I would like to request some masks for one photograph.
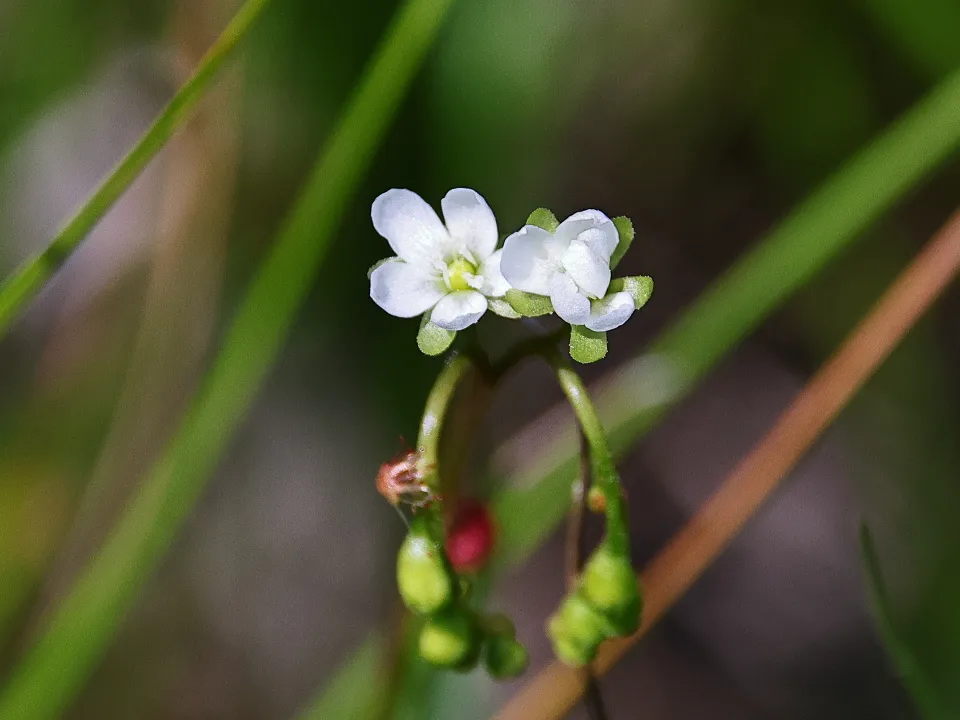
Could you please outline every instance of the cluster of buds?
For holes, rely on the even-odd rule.
[[[516,677],[524,671],[528,662],[527,650],[516,639],[513,624],[503,615],[483,616],[468,605],[470,582],[458,576],[439,536],[435,520],[425,515],[418,515],[414,519],[399,552],[397,564],[397,580],[400,594],[407,608],[423,618],[418,640],[418,651],[422,658],[435,665],[460,671],[468,671],[474,668],[482,656],[486,669],[492,677],[499,679]],[[474,511],[469,532],[477,532],[476,511]],[[471,560],[479,559],[473,547]]]
[[[642,602],[636,578],[628,556],[624,553],[614,552],[607,543],[600,545],[585,565],[575,588],[565,599],[548,623],[548,630],[556,655],[565,663],[574,667],[582,667],[592,661],[600,644],[610,638],[632,634],[638,628]]]

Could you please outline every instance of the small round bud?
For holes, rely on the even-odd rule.
[[[476,661],[479,654],[481,639],[474,618],[466,612],[458,609],[452,609],[430,617],[424,624],[420,633],[418,645],[419,651],[424,660],[438,666],[460,669],[469,669]]]
[[[457,572],[476,571],[485,565],[492,551],[494,542],[494,528],[492,519],[486,506],[475,500],[469,500],[462,503],[447,533],[446,550],[451,563]]]
[[[592,486],[588,491],[587,500],[587,506],[592,512],[600,514],[605,512],[607,503],[606,496],[603,490],[596,486]]]
[[[525,647],[513,638],[503,635],[491,635],[487,640],[484,656],[484,663],[491,677],[498,679],[507,679],[519,677],[525,670],[529,662],[529,655]]]
[[[405,539],[399,551],[397,565],[397,580],[400,593],[404,603],[411,611],[422,614],[429,614],[435,612],[450,603],[454,595],[454,582],[442,556],[442,552],[423,529],[415,524]]]
[[[502,613],[496,613],[485,617],[483,621],[483,626],[486,633],[490,636],[497,635],[513,639],[516,635],[515,626],[511,619],[506,615]]]
[[[641,599],[635,574],[628,558],[611,552],[605,545],[601,545],[587,562],[581,578],[580,589],[585,599],[605,616],[618,636],[633,633],[639,625]]]
[[[562,661],[573,667],[581,667],[592,660],[601,642],[612,634],[612,629],[602,614],[588,602],[578,591],[565,598],[559,609],[549,620],[547,632],[553,644],[555,652]]]

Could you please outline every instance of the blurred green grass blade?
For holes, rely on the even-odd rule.
[[[599,410],[615,453],[622,455],[671,407],[692,391],[705,375],[772,312],[854,240],[885,211],[954,153],[960,144],[960,71],[956,71],[817,189],[773,231],[723,275],[654,342],[646,353],[622,366],[597,392]],[[494,503],[502,535],[500,563],[516,564],[525,560],[564,515],[569,496],[569,482],[575,477],[577,460],[575,446],[551,444],[534,456],[512,486],[500,492]]]
[[[331,718],[346,720],[376,720],[382,716],[388,697],[389,684],[382,679],[384,648],[385,643],[378,637],[371,637],[363,643],[359,649],[327,682],[322,692],[297,716],[297,720],[327,720]]]
[[[932,685],[924,674],[914,656],[901,638],[897,628],[892,607],[883,578],[880,561],[872,536],[867,525],[863,523],[860,530],[860,544],[862,561],[875,620],[885,647],[897,670],[899,676],[913,699],[920,714],[926,720],[938,720],[944,716]]]
[[[187,121],[227,58],[250,29],[271,0],[247,0],[204,56],[193,74],[177,92],[137,143],[117,165],[102,183],[58,232],[49,245],[39,254],[25,261],[0,287],[0,339],[4,336],[23,308],[66,261],[81,242],[164,146],[176,130]]]
[[[303,192],[240,307],[219,354],[181,428],[140,489],[99,553],[57,610],[39,640],[16,667],[0,699],[0,718],[7,720],[46,720],[59,716],[96,666],[124,615],[136,599],[182,523],[196,503],[221,454],[253,400],[262,379],[274,361],[328,247],[334,229],[368,165],[438,29],[451,0],[409,0],[402,5],[312,173]]]
[[[960,66],[960,43],[957,38],[960,33],[960,4],[953,0],[858,0],[857,4],[912,64],[916,68],[933,77],[937,77]]]

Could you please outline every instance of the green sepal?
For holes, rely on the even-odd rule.
[[[398,259],[394,257],[386,258],[379,261],[370,267],[367,272],[367,277],[369,281],[374,271],[386,263],[391,262]]]
[[[553,234],[559,225],[559,222],[553,212],[545,208],[538,208],[531,213],[526,222],[527,225],[533,225],[541,228]]]
[[[473,614],[461,608],[453,608],[432,616],[423,623],[418,640],[418,648],[420,656],[429,663],[442,667],[464,670],[471,669],[476,663],[480,655],[482,638]]]
[[[434,356],[439,355],[446,351],[453,342],[456,336],[456,331],[447,330],[436,325],[430,321],[430,313],[425,313],[422,318],[417,338],[417,343],[420,351],[429,356]]]
[[[614,269],[619,263],[629,249],[634,239],[635,233],[632,221],[628,217],[623,216],[612,219],[617,230],[619,238],[618,244],[611,257],[610,268]]]
[[[537,317],[550,314],[554,312],[552,304],[548,296],[537,295],[514,289],[509,289],[504,297],[506,301],[520,316],[529,317]]]
[[[608,294],[619,292],[624,290],[630,293],[634,300],[635,308],[637,310],[644,306],[649,300],[652,295],[654,287],[654,282],[652,278],[648,276],[630,276],[613,279],[609,285]]]
[[[401,546],[397,560],[397,578],[398,588],[404,603],[411,611],[421,614],[431,614],[449,605],[454,598],[455,592],[453,573],[446,561],[443,548],[432,538],[426,518],[415,518],[408,534]]]
[[[512,306],[505,298],[488,298],[488,308],[497,315],[509,319],[518,319],[523,316],[516,310]]]
[[[570,354],[572,359],[582,364],[587,364],[595,362],[605,357],[607,353],[607,338],[605,332],[597,332],[590,330],[584,326],[575,325],[571,327],[570,342]]]

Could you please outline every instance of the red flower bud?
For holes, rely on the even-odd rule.
[[[447,535],[446,544],[446,551],[453,568],[458,572],[475,571],[483,567],[489,558],[494,545],[494,527],[492,517],[486,506],[475,500],[464,500],[460,505]]]

